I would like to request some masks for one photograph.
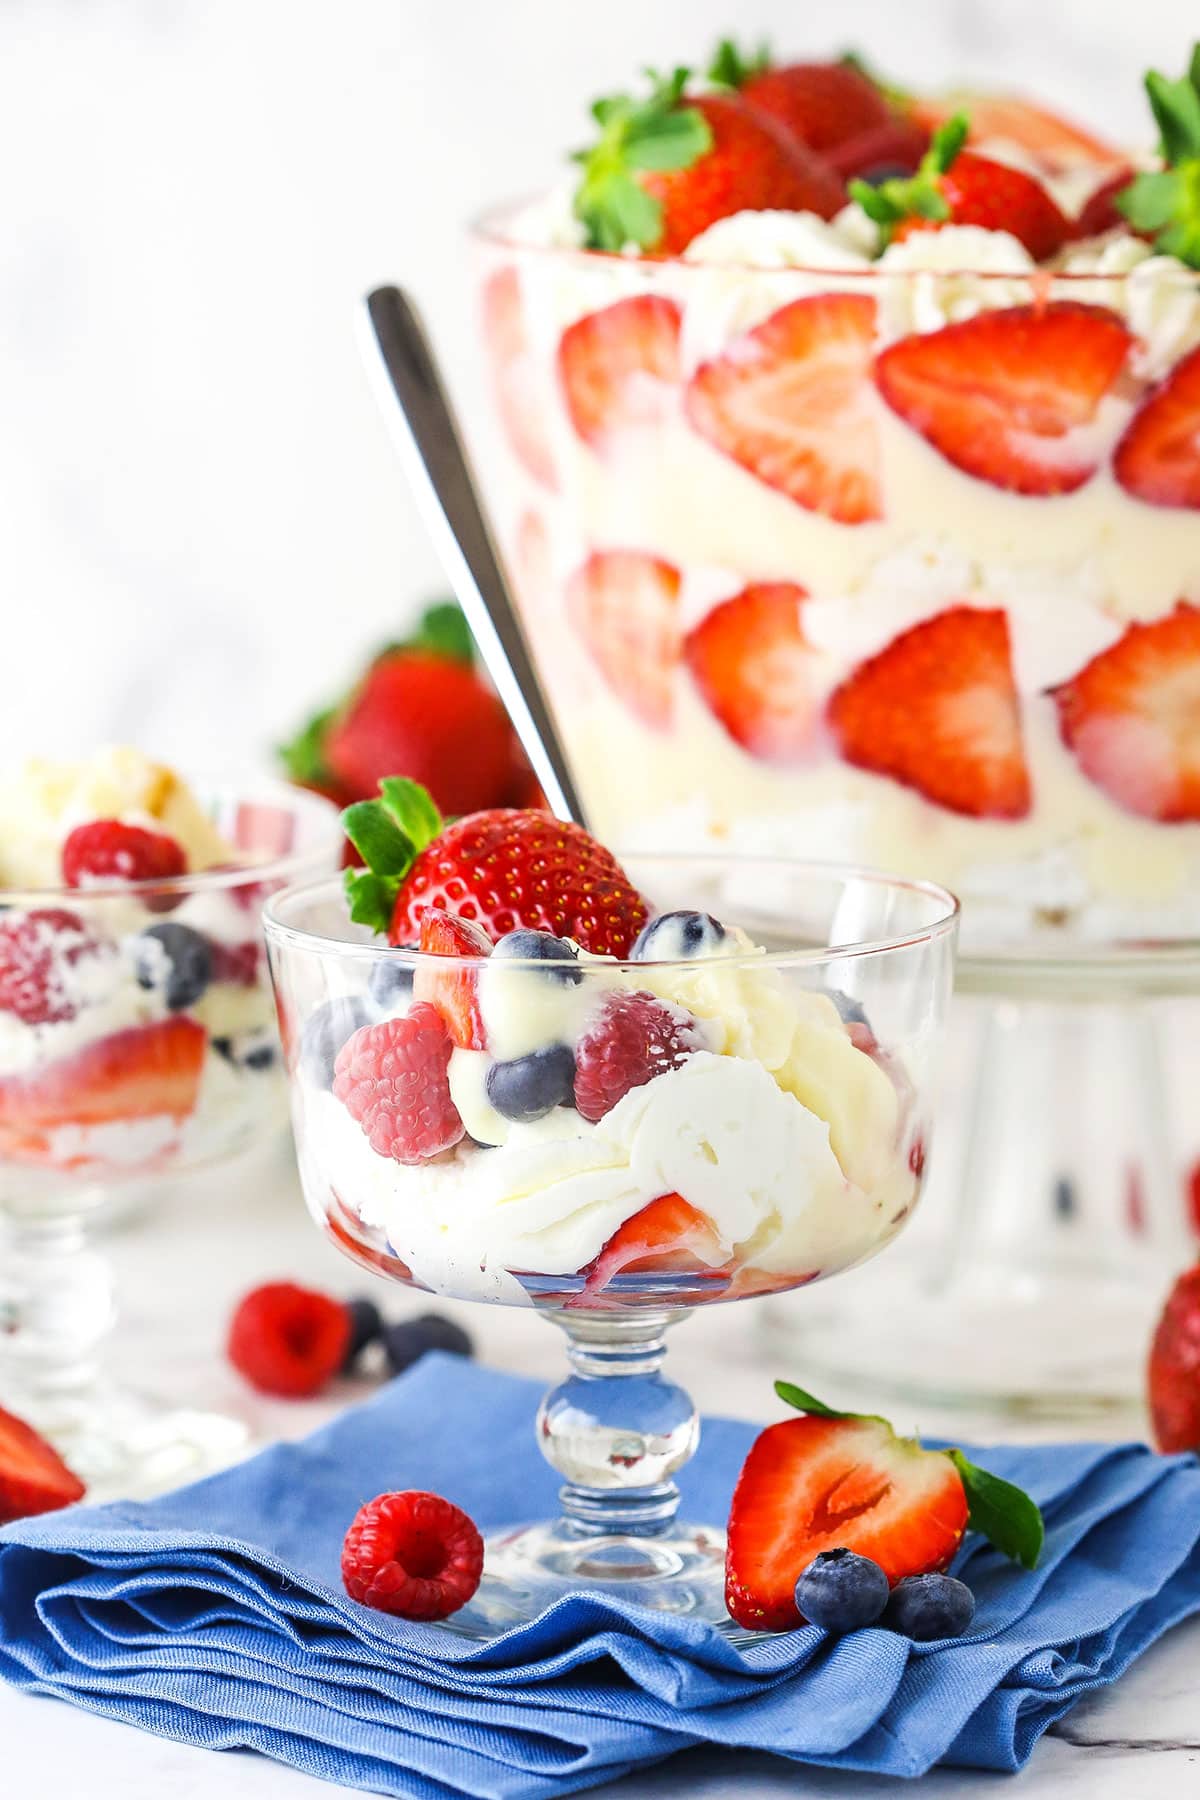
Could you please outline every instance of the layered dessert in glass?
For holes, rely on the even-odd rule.
[[[960,112],[876,92],[864,121],[860,70],[847,75],[843,137],[810,106],[789,138],[779,72],[724,70],[739,87],[692,84],[599,103],[597,143],[568,182],[541,199],[493,213],[477,230],[480,314],[495,407],[480,461],[537,659],[594,820],[615,842],[853,858],[947,881],[965,896],[965,942],[1190,935],[1200,922],[1200,237],[1187,212],[1187,144],[1134,162],[1030,105],[966,99]]]

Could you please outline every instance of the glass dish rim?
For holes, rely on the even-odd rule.
[[[926,897],[946,909],[929,923],[897,935],[836,945],[750,952],[720,959],[722,965],[733,969],[817,965],[885,955],[955,936],[962,910],[958,898],[940,883],[901,875],[867,865],[784,857],[731,857],[719,852],[660,852],[632,850],[624,853],[632,862],[641,859],[679,865],[698,862],[726,861],[731,871],[744,872],[758,866],[816,877],[856,879]],[[358,943],[291,925],[277,917],[277,908],[304,895],[334,888],[336,878],[294,884],[268,897],[261,917],[268,943],[331,958],[365,961],[382,957],[415,970],[429,963],[444,971],[451,968],[474,969],[488,967],[488,958],[435,955],[376,942]],[[695,969],[694,959],[599,961],[597,966],[635,973],[647,969]],[[505,969],[547,971],[545,960],[505,958]]]
[[[885,268],[878,263],[846,267],[767,263],[738,259],[710,262],[691,260],[684,253],[667,256],[633,256],[579,246],[537,243],[522,239],[503,227],[527,207],[546,197],[546,189],[525,198],[494,203],[468,220],[467,237],[474,243],[516,254],[585,261],[600,266],[608,264],[645,270],[680,269],[688,272],[749,273],[784,277],[792,275],[838,281],[877,282],[900,279],[931,278],[939,281],[1028,282],[1035,292],[1057,284],[1112,284],[1114,294],[1132,271],[1107,271],[1059,270],[1036,264],[1027,270],[980,269],[968,266],[930,269]],[[1181,263],[1168,273],[1173,280],[1184,277],[1200,286],[1200,273]],[[1158,278],[1167,279],[1168,271],[1162,270]]]
[[[41,906],[51,901],[86,910],[96,900],[136,899],[147,896],[178,896],[182,899],[195,893],[219,891],[265,881],[277,881],[303,875],[313,863],[335,851],[343,836],[338,806],[315,792],[269,778],[243,784],[229,777],[196,778],[187,782],[192,792],[201,798],[225,792],[248,803],[279,804],[297,815],[307,813],[332,825],[328,844],[316,843],[260,863],[214,867],[164,879],[101,883],[74,888],[61,884],[45,887],[0,885],[0,905],[19,906],[29,901]]]

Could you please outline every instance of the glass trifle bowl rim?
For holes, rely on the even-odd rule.
[[[964,280],[1004,284],[1027,281],[1035,290],[1062,282],[1067,289],[1096,287],[1117,296],[1133,271],[1068,269],[1031,261],[1027,267],[979,267],[966,260],[962,264],[919,267],[889,265],[878,259],[850,264],[787,261],[763,262],[747,256],[726,256],[710,259],[689,256],[687,250],[670,254],[602,250],[581,245],[540,241],[520,234],[514,225],[528,208],[552,198],[553,190],[542,189],[520,198],[496,202],[476,213],[465,225],[469,242],[483,250],[572,262],[591,267],[619,267],[643,270],[681,270],[691,274],[740,274],[785,277],[793,275],[823,281],[872,283],[910,280],[958,282]],[[1155,277],[1200,283],[1200,272],[1165,254],[1152,252],[1146,259],[1162,263]],[[795,209],[774,209],[768,215],[815,219],[821,224],[829,224],[818,215]],[[1067,249],[1093,240],[1071,240]]]
[[[451,975],[486,969],[488,956],[449,956],[391,947],[383,936],[358,941],[329,933],[352,928],[336,882],[309,883],[273,896],[263,911],[280,1019],[287,1018],[288,1064],[302,1183],[315,1223],[349,1259],[411,1289],[486,1304],[521,1304],[564,1331],[570,1372],[541,1402],[535,1441],[561,1479],[559,1519],[515,1525],[488,1537],[483,1583],[474,1599],[442,1625],[469,1638],[487,1640],[571,1593],[590,1592],[644,1609],[688,1614],[738,1643],[762,1636],[729,1620],[724,1601],[724,1528],[679,1521],[680,1491],[673,1478],[697,1448],[700,1420],[688,1394],[662,1373],[668,1327],[713,1303],[796,1287],[841,1271],[884,1247],[908,1217],[920,1192],[923,1166],[911,1153],[927,1131],[928,1060],[944,1020],[958,919],[958,899],[938,884],[851,864],[721,853],[632,851],[628,871],[649,893],[652,918],[673,910],[685,887],[677,880],[668,895],[656,893],[653,871],[723,871],[740,885],[696,900],[729,920],[780,941],[750,902],[755,865],[794,877],[765,900],[779,924],[790,917],[806,923],[804,877],[824,931],[835,937],[838,905],[861,885],[913,902],[921,918],[905,931],[812,949],[818,920],[801,948],[714,954],[710,964],[724,973],[788,971],[807,994],[821,989],[804,978],[810,971],[892,964],[912,985],[895,990],[908,1024],[879,1034],[879,1062],[896,1084],[890,1053],[921,1045],[918,1063],[908,1070],[912,1098],[897,1115],[888,1164],[911,1171],[900,1212],[884,1203],[891,1177],[841,1174],[878,1208],[879,1229],[854,1235],[853,1214],[844,1258],[835,1248],[812,1266],[759,1288],[737,1284],[738,1257],[730,1258],[722,1291],[705,1292],[704,1273],[631,1274],[628,1292],[606,1279],[602,1297],[588,1298],[585,1267],[570,1275],[516,1273],[526,1297],[457,1285],[452,1257],[443,1275],[410,1260],[402,1238],[363,1211],[354,1177],[322,1159],[323,1081],[301,1063],[301,1029],[326,1001],[336,1005],[341,980],[358,983],[379,964]],[[654,976],[702,971],[709,957],[642,959],[595,957],[582,963],[581,980],[603,990],[605,976],[619,972],[654,989]],[[365,1021],[347,1022],[347,1033],[375,1030],[410,1004],[400,998]],[[505,957],[503,976],[550,973],[547,961]],[[405,1205],[421,1206],[420,1165],[405,1170]],[[465,1217],[469,1253],[491,1268],[483,1231],[476,1240]],[[808,1204],[807,1175],[788,1164],[800,1208]],[[663,1190],[688,1188],[662,1168]],[[288,923],[297,915],[317,918],[316,929]],[[875,1008],[865,983],[858,990],[869,1015]],[[694,1190],[686,1203],[703,1210],[709,1202]],[[336,927],[321,916],[326,905],[338,908]],[[479,1150],[480,1167],[505,1151]],[[843,1026],[856,1051],[876,1057]],[[720,1179],[737,1185],[733,1162]],[[749,1049],[735,1061],[760,1059]]]
[[[741,951],[720,957],[721,967],[731,969],[816,966],[834,959],[850,961],[906,950],[957,932],[962,906],[955,893],[938,882],[899,875],[867,864],[769,855],[745,856],[712,849],[661,851],[628,848],[613,852],[619,863],[660,864],[671,868],[700,863],[722,865],[741,877],[761,867],[796,877],[822,877],[827,880],[862,881],[874,887],[919,895],[945,909],[925,925],[900,933],[872,939],[853,939],[816,948],[810,943],[782,949]],[[344,938],[287,923],[281,911],[322,897],[339,898],[343,890],[337,877],[290,885],[269,896],[261,913],[268,940],[324,956],[367,961],[382,955],[398,966],[475,969],[488,966],[488,956],[439,955],[411,946],[392,945],[385,939]],[[696,958],[603,958],[595,959],[598,968],[633,974],[646,969],[695,969]],[[544,960],[505,957],[505,971],[546,971]]]

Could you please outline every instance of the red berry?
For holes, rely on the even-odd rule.
[[[412,1620],[428,1621],[444,1619],[463,1607],[476,1592],[483,1572],[484,1544],[477,1527],[461,1509],[439,1496],[417,1490],[382,1494],[361,1507],[344,1538],[341,1562],[343,1582],[352,1600]]]
[[[69,887],[77,888],[109,882],[157,881],[173,879],[187,872],[187,860],[183,849],[172,837],[113,819],[99,819],[76,827],[65,840],[61,852],[63,878]]]
[[[486,1047],[485,1031],[478,1001],[477,970],[453,965],[443,972],[430,962],[416,968],[413,984],[414,999],[430,1003],[440,1013],[456,1046],[480,1051]],[[420,951],[429,957],[476,958],[490,956],[493,943],[480,926],[438,908],[430,908],[422,915],[419,942]]]
[[[482,340],[488,356],[495,407],[511,447],[528,472],[545,487],[554,490],[559,485],[549,437],[548,408],[541,402],[537,378],[537,363],[525,313],[519,269],[512,266],[497,269],[487,280],[481,295]]]
[[[425,1002],[418,1002],[403,1016],[360,1028],[341,1048],[335,1062],[333,1092],[361,1126],[375,1152],[405,1164],[418,1164],[461,1141],[465,1128],[450,1093],[447,1071],[453,1043],[439,1010]]]
[[[265,1393],[290,1398],[303,1398],[317,1393],[343,1366],[351,1336],[351,1318],[344,1304],[331,1298],[289,1283],[271,1283],[255,1289],[241,1301],[232,1318],[227,1348],[230,1361],[251,1384]]]
[[[1200,510],[1200,346],[1184,357],[1142,404],[1128,426],[1114,453],[1113,470],[1117,482],[1137,499],[1154,506]]]
[[[595,550],[570,577],[566,590],[567,615],[610,688],[633,714],[652,729],[667,729],[673,716],[675,675],[680,655],[679,601],[682,577],[676,566],[646,552],[624,549]]]
[[[23,1420],[0,1409],[0,1524],[58,1509],[82,1498],[85,1492],[84,1486],[49,1444]]]
[[[211,982],[225,983],[249,987],[255,984],[259,967],[261,946],[256,938],[232,945],[215,939],[209,939],[211,961]]]
[[[63,1022],[74,1017],[77,1009],[64,988],[63,969],[94,947],[82,918],[62,908],[45,908],[0,917],[0,1011],[11,1012],[28,1025]]]
[[[821,722],[821,708],[816,694],[818,658],[804,635],[801,610],[806,590],[790,582],[754,583],[719,604],[686,636],[684,658],[705,703],[732,738],[761,760],[785,765],[800,762],[812,755]]]
[[[586,1292],[602,1292],[616,1276],[625,1274],[686,1273],[728,1281],[730,1255],[710,1217],[673,1191],[653,1199],[621,1224],[586,1270]]]
[[[1193,1267],[1178,1278],[1167,1300],[1153,1340],[1149,1363],[1149,1398],[1155,1441],[1162,1452],[1200,1451],[1200,1267]]]
[[[582,1117],[594,1122],[605,1116],[626,1093],[685,1063],[693,1053],[706,1047],[704,1037],[695,1019],[683,1010],[640,990],[633,992],[619,991],[607,994],[576,1044],[575,1102]]]
[[[627,430],[661,424],[669,415],[679,382],[681,313],[678,303],[664,296],[638,294],[578,319],[564,331],[558,350],[558,370],[567,409],[576,433],[598,453],[606,453]]]
[[[648,914],[646,904],[611,853],[579,825],[553,819],[540,811],[497,809],[469,815],[446,827],[417,857],[400,885],[388,934],[393,945],[418,941],[422,915],[433,906],[480,924],[494,940],[519,926],[569,937],[592,953],[626,957]]]

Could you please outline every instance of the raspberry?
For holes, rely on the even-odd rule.
[[[375,1152],[406,1164],[417,1164],[461,1141],[465,1128],[450,1093],[447,1071],[453,1045],[440,1013],[428,1003],[419,1002],[405,1015],[361,1028],[339,1050],[334,1067],[333,1092],[362,1128]]]
[[[95,947],[80,916],[61,908],[46,908],[0,918],[0,1010],[13,1013],[28,1025],[63,1022],[74,1017],[77,1009],[63,985],[63,968]]]
[[[261,948],[256,940],[250,940],[237,944],[230,944],[214,939],[209,944],[211,959],[211,980],[215,983],[228,983],[250,987],[256,982]]]
[[[374,1608],[412,1620],[430,1621],[446,1618],[466,1604],[479,1588],[485,1548],[477,1527],[461,1509],[439,1496],[418,1490],[383,1494],[361,1507],[345,1537],[341,1561],[343,1581],[349,1597]]]
[[[167,880],[186,873],[187,863],[183,849],[173,838],[112,819],[100,819],[78,826],[67,837],[62,848],[62,873],[67,886],[75,888],[107,882],[152,881]]]
[[[705,1048],[705,1041],[696,1020],[682,1009],[663,1002],[646,991],[609,993],[576,1045],[575,1102],[582,1117],[594,1122],[606,1115],[627,1092],[684,1063],[696,1051]]]
[[[353,1327],[346,1306],[331,1298],[289,1283],[275,1283],[256,1288],[241,1301],[232,1318],[227,1349],[230,1361],[251,1384],[263,1392],[289,1398],[301,1398],[316,1394],[344,1363]]]

